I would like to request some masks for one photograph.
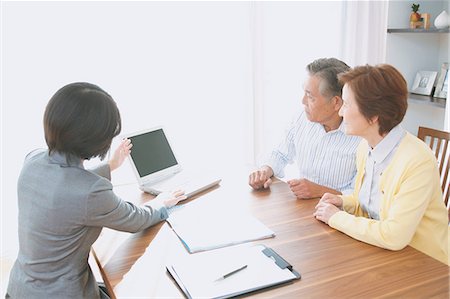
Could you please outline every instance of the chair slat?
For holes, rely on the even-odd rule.
[[[423,127],[419,127],[418,134],[418,138],[424,141],[431,149],[434,153],[439,167],[439,173],[442,181],[441,187],[443,194],[443,199],[448,211],[449,224],[450,222],[450,206],[449,202],[450,192],[450,180],[449,176],[450,164],[449,158],[450,152],[449,146],[448,146],[450,138],[450,132],[447,132],[429,128]],[[428,136],[429,138],[430,142],[427,142]]]
[[[447,140],[443,140],[444,145],[443,147],[441,159],[439,164],[440,164],[439,168],[439,172],[440,174],[444,173],[442,171],[445,163],[447,163],[447,168],[449,162],[447,156],[448,156],[447,153],[448,145],[449,141]],[[446,171],[445,174],[445,178],[447,177],[448,173],[448,171]],[[446,179],[444,179],[443,184],[446,182]]]
[[[437,143],[435,151],[435,155],[438,162],[440,162],[439,156],[440,152],[441,142],[442,140],[441,139],[437,139],[437,140],[436,144]]]
[[[444,193],[444,201],[447,207],[450,191],[450,181],[448,176],[450,167],[450,161],[448,161],[446,165],[445,170],[443,173],[442,189]],[[442,177],[442,174],[441,175]]]

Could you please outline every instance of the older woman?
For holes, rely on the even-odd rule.
[[[357,154],[357,173],[354,192],[350,195],[339,196],[326,193],[317,204],[314,216],[334,228],[356,239],[373,245],[392,250],[399,250],[409,245],[444,263],[448,264],[448,218],[446,208],[443,202],[436,159],[427,145],[406,131],[399,125],[403,118],[407,108],[407,86],[405,80],[398,70],[389,65],[367,66],[359,66],[340,76],[340,81],[344,83],[343,92],[344,103],[340,112],[344,120],[346,134],[360,136],[364,139],[359,146]]]
[[[118,108],[110,95],[97,86],[89,83],[72,83],[61,88],[51,99],[46,108],[44,118],[44,129],[48,150],[36,151],[27,156],[18,181],[19,233],[19,254],[11,272],[6,298],[105,298],[109,297],[98,286],[88,264],[88,257],[91,246],[97,239],[103,227],[124,231],[135,232],[143,230],[167,218],[169,208],[186,198],[181,192],[161,195],[143,207],[138,207],[123,200],[114,194],[110,180],[111,171],[120,166],[131,149],[130,141],[124,139],[109,162],[92,171],[85,169],[83,165],[84,160],[94,157],[104,157],[109,150],[113,137],[117,136],[121,129],[121,120]]]

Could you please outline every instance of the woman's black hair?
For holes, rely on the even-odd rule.
[[[49,149],[49,153],[56,151],[71,156],[87,159],[94,157],[104,158],[110,147],[113,138],[119,134],[121,130],[121,120],[119,111],[116,104],[111,96],[99,87],[89,83],[80,82],[69,84],[59,89],[51,99],[47,105],[44,116],[44,123],[45,139]]]

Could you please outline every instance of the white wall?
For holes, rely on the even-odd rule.
[[[445,121],[445,125],[444,128],[446,131],[450,131],[450,105],[446,105]],[[447,52],[448,54],[450,51],[450,39],[447,35]],[[448,90],[447,95],[447,103],[449,103],[450,101],[450,93]],[[448,13],[450,13],[450,1],[448,1],[447,10]],[[449,57],[449,61],[450,63],[450,59]]]
[[[408,104],[408,109],[401,125],[406,129],[413,135],[417,136],[419,126],[434,128],[440,130],[444,130],[445,118],[445,109],[440,107],[433,106],[421,103],[417,103],[410,101]]]
[[[98,84],[113,96],[121,110],[124,133],[163,124],[166,128],[180,161],[189,166],[198,163],[220,169],[229,163],[241,165],[249,159],[248,141],[251,133],[246,125],[252,96],[251,77],[249,14],[249,2],[214,3],[204,2],[194,3],[122,2],[76,3],[50,2],[44,3],[3,3],[2,29],[2,73],[2,138],[3,142],[2,181],[2,239],[16,239],[16,182],[25,154],[36,147],[45,147],[42,126],[42,118],[46,103],[58,88],[70,82],[86,81]],[[2,250],[9,247],[8,242],[2,245]]]
[[[228,171],[254,161],[254,153],[262,154],[277,143],[287,123],[301,105],[300,100],[306,64],[317,58],[337,56],[340,38],[340,2],[142,2],[84,2],[2,2],[2,34],[1,123],[2,127],[1,202],[2,242],[0,256],[15,257],[17,250],[17,211],[16,182],[25,154],[36,147],[45,147],[42,125],[42,118],[46,103],[56,90],[69,82],[84,81],[95,83],[111,94],[121,110],[124,133],[163,124],[181,162],[189,167],[198,163],[223,171]],[[255,112],[261,110],[259,127],[254,127]],[[260,93],[255,94],[255,78],[259,79]],[[261,136],[260,144],[254,145],[254,134]],[[260,43],[255,43],[255,33],[259,33]],[[255,55],[260,55],[260,60],[254,61]]]
[[[170,129],[175,148],[191,139],[197,146],[193,153],[197,158],[212,159],[214,149],[202,152],[201,148],[226,146],[223,135],[229,135],[234,123],[242,121],[248,112],[247,100],[252,96],[250,87],[249,38],[248,21],[249,7],[247,3],[201,3],[194,5],[185,4],[137,3],[132,4],[114,3],[51,3],[45,4],[5,4],[4,65],[5,78],[3,96],[6,115],[5,122],[17,130],[16,124],[22,123],[23,136],[30,135],[35,145],[44,145],[40,128],[33,134],[26,134],[30,129],[28,124],[40,125],[45,104],[56,89],[69,82],[76,81],[87,81],[97,83],[114,97],[122,111],[124,133],[163,123]],[[228,122],[231,114],[234,119],[230,128],[215,124]],[[243,137],[240,130],[233,135],[242,144]],[[18,102],[32,103],[33,109],[27,109]],[[241,150],[230,149],[233,154],[243,155]],[[205,130],[214,130],[210,134],[206,135]],[[26,144],[31,144],[27,137]],[[8,134],[12,131],[5,128]]]
[[[255,157],[258,162],[263,161],[267,152],[280,142],[280,138],[287,126],[299,109],[303,109],[301,102],[303,91],[302,87],[307,75],[305,69],[307,64],[320,57],[339,57],[341,26],[342,22],[341,15],[342,3],[338,1],[306,1],[299,2],[260,2],[260,12],[264,22],[261,28],[262,40],[261,54],[262,84],[261,97],[258,104],[262,105],[261,138],[261,146]]]

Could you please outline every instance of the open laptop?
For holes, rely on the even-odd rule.
[[[220,183],[221,179],[216,178],[211,176],[209,177],[204,174],[199,175],[183,170],[178,162],[162,127],[158,127],[126,135],[124,137],[130,139],[133,146],[129,157],[133,169],[138,181],[140,189],[148,193],[156,195],[165,191],[169,192],[179,190],[183,190],[188,198],[194,195],[210,188]]]

